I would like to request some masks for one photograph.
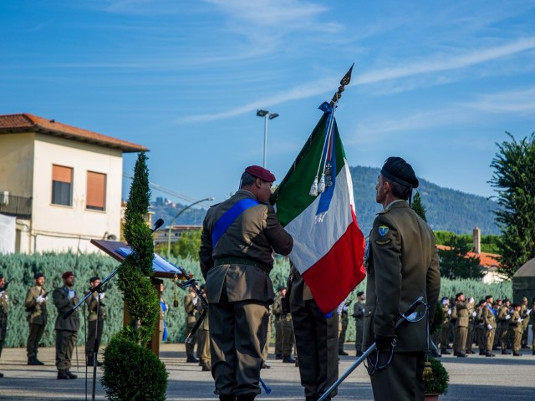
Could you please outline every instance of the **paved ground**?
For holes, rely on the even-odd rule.
[[[524,356],[518,357],[497,355],[494,359],[473,355],[463,359],[445,356],[443,361],[450,376],[450,386],[447,395],[441,396],[441,400],[505,401],[512,400],[535,400],[535,358],[530,350],[524,350]],[[71,369],[80,376],[78,380],[56,380],[56,370],[53,364],[54,348],[41,348],[38,356],[47,365],[40,367],[26,366],[25,349],[4,349],[0,363],[0,371],[6,376],[0,379],[0,400],[50,401],[63,400],[75,401],[92,399],[92,370],[87,371],[89,380],[85,380],[85,367]],[[167,396],[168,401],[199,401],[218,400],[213,393],[213,382],[209,372],[201,372],[198,365],[185,362],[184,346],[180,344],[163,344],[161,356],[169,371],[169,378]],[[260,401],[288,401],[304,399],[299,379],[298,368],[280,361],[270,360],[271,369],[262,370],[262,378],[273,389],[270,395],[263,394],[256,398]],[[336,401],[363,400],[373,400],[369,379],[363,367],[359,366],[340,387]],[[340,359],[340,373],[344,372],[353,362],[355,357],[347,356]],[[96,400],[105,400],[105,392],[98,382],[96,388]],[[352,344],[348,344],[346,351],[353,353]],[[79,357],[83,357],[83,347],[78,348]],[[97,381],[101,374],[100,370],[97,375]]]

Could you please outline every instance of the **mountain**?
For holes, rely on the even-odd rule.
[[[417,190],[420,194],[426,213],[427,220],[433,230],[441,230],[454,232],[458,234],[471,234],[474,227],[479,227],[483,235],[495,234],[499,236],[500,232],[494,221],[494,211],[497,207],[496,202],[489,200],[484,197],[465,193],[454,189],[444,188],[420,178],[420,185]],[[375,188],[380,170],[379,168],[357,166],[350,168],[353,182],[357,219],[360,226],[365,235],[368,235],[373,223],[376,213],[381,210],[381,206],[375,202]],[[187,205],[175,204],[159,196],[151,205],[151,211],[154,212],[153,222],[162,217],[166,226],[171,223],[173,218]],[[188,224],[201,225],[207,209],[192,208],[183,212],[174,224]]]

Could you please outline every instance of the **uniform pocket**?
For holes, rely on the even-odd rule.
[[[365,309],[363,319],[363,344],[364,348],[368,348],[375,340],[374,327],[373,325],[374,321],[375,306],[366,306]]]

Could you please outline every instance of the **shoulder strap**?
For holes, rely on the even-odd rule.
[[[236,203],[219,218],[214,225],[212,232],[212,249],[214,249],[217,243],[221,237],[235,220],[246,210],[250,208],[259,204],[259,201],[249,198],[244,198]]]

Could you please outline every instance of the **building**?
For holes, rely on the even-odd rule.
[[[0,252],[28,253],[54,251],[95,252],[96,248],[88,242],[91,238],[119,239],[120,232],[123,153],[149,151],[143,146],[33,115],[26,114],[0,115]]]
[[[197,231],[202,230],[202,225],[173,225],[170,227],[168,226],[157,231],[154,238],[155,244],[161,244],[174,243],[178,241],[181,235],[187,232],[193,231]]]

